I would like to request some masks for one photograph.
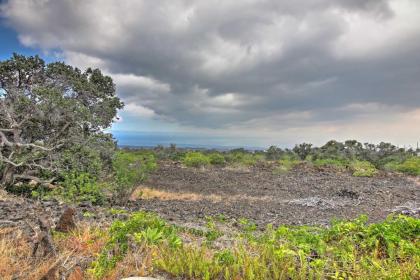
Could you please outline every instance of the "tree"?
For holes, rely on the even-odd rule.
[[[310,154],[311,154],[312,150],[312,144],[308,143],[301,143],[303,144],[295,145],[294,149],[293,147],[293,152],[294,152],[298,155],[301,160],[305,160],[306,157]]]
[[[280,159],[283,153],[282,149],[275,146],[271,146],[267,149],[266,154],[266,156],[268,160],[276,160]]]
[[[111,78],[103,75],[99,69],[88,69],[83,72],[78,69],[60,62],[45,64],[43,60],[37,56],[30,57],[14,54],[11,59],[0,62],[0,140],[0,180],[1,186],[6,187],[17,181],[25,181],[32,180],[44,184],[52,182],[64,173],[76,170],[97,175],[110,161],[115,144],[110,134],[106,134],[104,130],[110,126],[116,116],[117,110],[122,108],[123,104],[116,95],[115,86]]]

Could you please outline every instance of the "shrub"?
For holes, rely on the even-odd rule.
[[[327,159],[316,159],[313,163],[315,166],[320,167],[332,167],[337,169],[342,170],[346,169],[347,165],[347,164],[345,161],[337,159],[325,158]]]
[[[199,152],[188,152],[185,156],[183,160],[183,162],[186,166],[191,167],[201,167],[206,166],[210,164],[210,158],[205,155]]]
[[[377,170],[373,164],[367,161],[355,161],[351,163],[350,168],[351,168],[353,172],[353,176],[360,177],[370,177],[374,176],[377,172]]]
[[[129,242],[131,237],[138,243],[146,245],[157,245],[164,242],[171,248],[176,248],[182,245],[181,239],[176,235],[176,227],[166,224],[166,222],[156,215],[152,213],[142,212],[138,212],[131,215],[127,221],[122,221],[118,220],[113,223],[109,230],[109,234],[110,238],[105,245],[97,260],[92,263],[92,268],[90,271],[94,276],[100,279],[116,266],[117,262],[122,260],[129,249]]]
[[[225,159],[223,155],[219,153],[213,153],[209,155],[209,159],[211,164],[214,165],[224,165],[225,163]]]
[[[278,161],[279,165],[274,171],[274,173],[279,173],[279,174],[288,172],[289,171],[293,169],[297,164],[301,163],[301,161],[287,157],[284,158]]]
[[[112,185],[113,199],[117,202],[125,202],[139,183],[146,179],[147,175],[157,167],[156,159],[153,153],[148,151],[135,151],[131,152],[127,151],[118,151],[115,155],[112,163],[114,172],[114,176]]]
[[[403,162],[403,163],[396,166],[396,169],[401,172],[406,173],[411,175],[420,176],[420,157],[412,157]]]
[[[257,162],[262,160],[264,156],[260,155],[257,155],[245,152],[235,152],[233,153],[229,153],[226,160],[235,165],[244,166],[251,166],[256,164]]]
[[[301,160],[305,160],[306,157],[311,154],[312,150],[312,144],[304,143],[297,145],[293,148],[293,152],[297,154]]]
[[[60,186],[49,194],[47,194],[46,198],[53,196],[57,196],[68,202],[83,202],[88,201],[95,205],[102,205],[105,201],[105,197],[104,193],[105,185],[97,182],[90,174],[86,173],[71,173],[66,175],[65,175],[64,179]]]

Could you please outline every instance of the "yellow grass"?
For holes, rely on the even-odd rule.
[[[253,197],[245,195],[233,195],[228,197],[215,194],[208,195],[195,193],[185,192],[172,192],[160,190],[155,189],[143,186],[139,186],[132,194],[130,200],[134,201],[135,200],[140,198],[145,200],[156,199],[164,201],[173,201],[177,200],[192,201],[204,201],[204,200],[216,203],[224,201],[227,202],[244,201],[267,201],[272,200],[272,198],[263,196],[261,197]]]

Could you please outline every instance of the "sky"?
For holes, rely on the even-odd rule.
[[[112,77],[117,86],[117,92],[126,105],[119,113],[120,119],[111,129],[124,142],[129,137],[134,144],[135,135],[165,135],[182,144],[266,147],[270,145],[291,146],[296,143],[309,142],[319,145],[331,139],[339,140],[354,139],[364,142],[390,141],[398,145],[415,146],[420,136],[420,0],[246,0],[242,1],[164,0],[145,1],[113,0],[2,0],[0,6],[0,60],[7,59],[13,51],[29,55],[38,53],[47,61],[59,60],[80,68],[97,67]]]

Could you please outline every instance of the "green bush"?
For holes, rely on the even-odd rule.
[[[406,173],[411,175],[420,176],[420,157],[412,157],[403,162],[403,163],[396,166],[397,170],[401,172]]]
[[[278,161],[279,165],[274,169],[274,173],[277,174],[287,173],[288,172],[294,168],[297,164],[301,163],[301,161],[292,158],[286,157]]]
[[[87,173],[76,173],[75,172],[65,175],[64,179],[58,188],[54,190],[44,198],[52,197],[56,196],[68,202],[74,203],[75,202],[84,202],[88,201],[95,205],[102,205],[105,201],[105,197],[104,193],[105,185],[97,182],[93,176]]]
[[[223,155],[219,153],[213,153],[208,156],[211,164],[214,165],[224,165],[226,161]]]
[[[112,163],[114,172],[114,176],[111,189],[114,201],[119,202],[125,202],[139,183],[146,179],[147,175],[157,167],[156,159],[152,151],[118,151],[115,155]]]
[[[341,170],[345,170],[347,166],[347,164],[344,160],[325,158],[327,159],[317,159],[314,161],[313,162],[314,166],[321,167],[332,167]]]
[[[353,176],[360,177],[370,177],[374,176],[378,172],[374,165],[371,163],[367,161],[355,161],[350,164],[350,167],[353,172]]]
[[[92,267],[90,271],[93,275],[99,279],[103,279],[103,276],[107,274],[111,269],[115,267],[118,261],[121,261],[129,249],[129,241],[131,237],[138,243],[146,245],[158,245],[164,242],[171,248],[177,248],[182,245],[182,242],[176,233],[176,227],[166,224],[166,222],[156,215],[152,213],[142,212],[138,212],[131,215],[127,221],[122,221],[118,220],[113,223],[109,230],[109,235],[110,237],[98,257],[97,260],[92,263]]]
[[[188,152],[185,156],[183,160],[183,162],[186,166],[191,167],[201,167],[206,166],[210,164],[210,158],[205,155],[199,152]]]
[[[230,154],[228,157],[229,162],[234,165],[245,166],[251,166],[256,164],[258,162],[257,161],[261,160],[261,156],[252,154],[251,153],[241,152],[237,152]]]

